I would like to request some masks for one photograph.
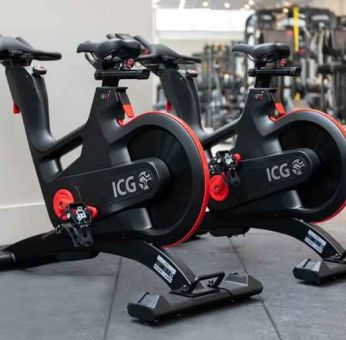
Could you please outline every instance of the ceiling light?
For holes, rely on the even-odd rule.
[[[231,5],[230,4],[229,2],[225,2],[224,5],[225,8],[228,9],[229,9]]]
[[[252,6],[255,4],[255,1],[253,0],[249,0],[248,3],[251,7]]]
[[[203,1],[202,4],[202,6],[206,8],[207,7],[209,6],[209,2],[207,1]]]
[[[180,0],[179,7],[178,8],[180,9],[184,9],[186,2],[186,0]]]
[[[245,10],[249,10],[250,9],[250,5],[249,4],[245,4],[244,7]]]
[[[288,1],[284,1],[284,6],[286,7],[290,6],[290,2]]]

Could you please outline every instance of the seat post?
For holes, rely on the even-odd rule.
[[[270,86],[271,80],[271,76],[263,75],[257,75],[256,77],[255,84],[255,88],[269,88]]]

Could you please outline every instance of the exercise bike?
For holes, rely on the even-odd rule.
[[[0,270],[31,267],[50,263],[93,258],[100,252],[115,254],[132,259],[148,267],[171,288],[170,294],[162,295],[144,293],[137,302],[128,304],[128,311],[131,316],[146,321],[153,321],[194,308],[221,302],[238,300],[261,292],[262,284],[249,275],[230,274],[226,277],[223,272],[197,276],[180,260],[175,258],[166,247],[179,244],[190,237],[198,228],[203,219],[209,196],[209,176],[207,162],[199,140],[189,126],[177,117],[165,113],[149,112],[135,117],[124,87],[118,86],[121,79],[148,79],[149,69],[132,69],[132,62],[141,52],[140,44],[133,40],[112,39],[96,43],[88,41],[79,45],[77,51],[84,54],[95,69],[95,79],[103,83],[96,89],[89,117],[86,123],[59,140],[55,140],[50,132],[48,100],[44,77],[47,71],[43,66],[30,67],[33,60],[46,61],[61,59],[61,54],[37,50],[22,38],[0,36],[0,62],[5,67],[7,79],[14,103],[14,112],[22,115],[28,142],[48,213],[54,229],[50,232],[34,236],[3,248],[0,252]],[[59,158],[82,145],[81,156],[64,169]]]
[[[206,214],[200,230],[208,231],[215,236],[232,236],[244,234],[251,228],[265,229],[291,236],[303,242],[322,258],[319,262],[307,258],[294,268],[293,273],[296,278],[307,282],[318,283],[342,274],[346,274],[346,252],[343,246],[328,233],[314,222],[332,218],[344,208],[346,200],[346,132],[339,122],[320,111],[304,109],[286,113],[281,103],[276,100],[276,88],[271,88],[271,78],[279,76],[297,76],[301,72],[298,67],[285,65],[283,61],[288,58],[290,51],[288,46],[281,44],[264,44],[253,46],[242,44],[233,46],[233,52],[244,53],[254,61],[255,68],[249,70],[249,76],[256,78],[254,87],[249,90],[242,115],[237,119],[209,134],[204,131],[201,125],[198,97],[194,81],[195,74],[187,71],[179,71],[179,65],[199,62],[198,58],[186,57],[161,44],[151,44],[141,37],[134,38],[141,43],[146,52],[136,59],[159,77],[167,97],[178,115],[186,121],[195,131],[210,156],[209,163],[211,179],[209,210]],[[234,149],[217,152],[213,157],[210,151],[211,147],[233,136],[237,139]]]

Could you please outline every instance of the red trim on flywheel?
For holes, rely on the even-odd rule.
[[[321,111],[313,109],[308,109],[300,108],[290,112],[284,116],[280,117],[274,121],[276,122],[290,115],[291,114],[304,112],[308,112],[317,113],[324,116],[326,118],[334,123],[338,128],[346,139],[346,130],[343,126],[338,120],[331,116]],[[324,222],[333,218],[339,214],[346,206],[346,198],[345,200],[338,209],[331,214],[331,215],[320,221],[315,221],[315,223],[319,223]]]
[[[180,124],[188,133],[193,140],[194,143],[197,148],[200,158],[202,162],[202,166],[205,182],[204,180],[205,185],[204,192],[201,209],[195,222],[191,228],[182,238],[175,242],[164,246],[164,248],[174,246],[186,241],[195,234],[203,220],[207,207],[209,201],[210,187],[210,183],[209,168],[207,159],[202,145],[199,139],[195,133],[190,126],[178,117],[169,113],[163,112],[151,111],[153,112],[146,112],[141,115],[138,115],[131,119],[125,122],[124,121],[118,122],[122,126],[124,126],[133,120],[137,119],[143,115],[152,114],[158,114],[167,116],[171,118]]]
[[[205,183],[203,199],[201,209],[197,218],[194,224],[188,233],[183,237],[179,240],[171,244],[165,246],[165,247],[174,246],[186,241],[195,234],[203,220],[209,201],[210,187],[210,182],[209,167],[204,148],[203,147],[198,137],[191,127],[181,119],[178,117],[168,113],[163,113],[174,119],[182,125],[186,130],[192,138],[196,146],[202,162],[202,167],[204,174],[204,183]]]

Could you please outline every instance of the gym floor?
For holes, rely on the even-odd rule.
[[[262,294],[244,302],[228,305],[198,313],[194,313],[152,326],[131,319],[127,314],[126,305],[143,291],[160,292],[167,292],[166,286],[146,268],[129,260],[109,255],[101,255],[95,259],[69,263],[48,265],[33,269],[0,273],[0,339],[5,340],[52,340],[61,339],[83,340],[114,339],[118,340],[139,338],[143,340],[196,339],[202,340],[235,339],[345,339],[346,329],[345,319],[346,311],[345,297],[346,279],[340,279],[321,286],[311,286],[296,281],[291,272],[294,266],[307,257],[316,257],[307,247],[291,238],[268,232],[253,230],[245,236],[231,239],[206,236],[178,247],[176,251],[191,267],[198,275],[223,270],[227,272],[235,271],[250,273],[262,281],[264,290]],[[325,223],[324,227],[339,239],[341,243],[346,244],[346,211],[331,222]]]

